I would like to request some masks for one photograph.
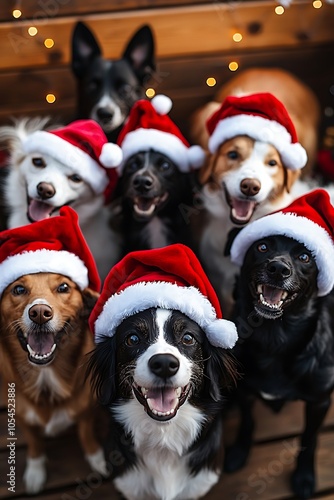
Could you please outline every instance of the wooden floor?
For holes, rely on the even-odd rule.
[[[303,425],[303,404],[298,402],[287,404],[280,414],[274,414],[259,401],[255,408],[257,426],[254,445],[247,467],[236,473],[222,475],[220,481],[204,499],[209,500],[269,500],[290,499],[294,498],[289,487],[289,477],[294,465],[294,457],[298,449],[298,437]],[[74,430],[58,438],[48,439],[47,444],[48,468],[48,479],[46,489],[36,497],[45,500],[117,500],[118,496],[109,481],[101,481],[88,467],[82,455]],[[318,486],[315,497],[324,500],[334,499],[334,403],[320,434],[317,461]],[[32,498],[25,495],[22,480],[26,449],[20,433],[17,429],[16,456],[16,493],[10,492],[6,483],[9,470],[8,460],[9,452],[7,446],[7,410],[3,405],[0,410],[0,499],[21,499]],[[233,439],[238,417],[234,409],[225,418],[225,439],[228,443]]]

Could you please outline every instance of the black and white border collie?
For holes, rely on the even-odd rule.
[[[89,367],[99,399],[111,411],[111,429],[107,453],[119,453],[118,467],[113,462],[112,473],[115,486],[128,500],[161,499],[165,500],[199,498],[205,495],[219,479],[222,462],[222,434],[221,411],[223,403],[223,393],[231,382],[235,382],[236,372],[233,360],[228,352],[223,349],[211,346],[203,330],[192,320],[179,311],[157,308],[150,308],[124,319],[118,327],[114,336],[101,338],[90,358]]]

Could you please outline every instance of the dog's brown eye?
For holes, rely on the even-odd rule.
[[[300,261],[304,263],[308,263],[310,261],[310,257],[307,253],[303,253],[298,257]]]
[[[257,247],[258,251],[262,253],[266,252],[268,249],[267,245],[264,243],[260,243]]]
[[[60,293],[69,293],[70,289],[70,287],[67,283],[63,283],[58,286],[57,291]]]
[[[73,174],[68,177],[72,182],[78,183],[82,182],[82,177],[80,175],[76,174]]]
[[[21,285],[15,285],[12,290],[12,294],[15,296],[23,295],[28,292],[27,291],[25,287]]]
[[[139,339],[138,335],[134,334],[131,334],[126,338],[125,343],[130,347],[132,347],[138,345],[140,343],[140,339]]]
[[[43,158],[39,157],[36,157],[32,159],[32,164],[38,168],[44,168],[46,167],[46,163]]]
[[[187,346],[190,346],[195,344],[195,339],[192,334],[187,333],[183,335],[182,339],[182,343]]]
[[[236,151],[232,150],[234,151],[230,151],[227,153],[227,157],[230,159],[235,160],[238,158],[238,154],[237,151]]]
[[[277,161],[273,159],[269,161],[268,164],[268,165],[272,167],[277,165]]]

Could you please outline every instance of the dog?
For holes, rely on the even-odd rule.
[[[28,144],[32,137],[38,134],[60,129],[46,117],[38,117],[33,119],[23,118],[17,120],[11,125],[0,127],[0,143],[7,145],[10,155],[3,181],[2,191],[6,216],[6,226],[11,229],[57,215],[62,206],[69,205],[75,209],[79,216],[80,226],[95,258],[102,280],[107,275],[111,267],[120,258],[121,242],[119,235],[113,232],[109,226],[110,212],[103,193],[94,191],[91,183],[80,174],[81,165],[75,163],[75,149],[71,154],[63,155],[64,161],[57,158],[57,154],[47,154],[43,149],[53,147],[47,136],[42,147],[36,147],[33,152],[28,152],[23,144]],[[76,122],[66,127],[74,127]]]
[[[221,467],[222,408],[225,390],[236,380],[237,371],[229,350],[235,342],[234,324],[216,317],[217,299],[195,256],[188,247],[179,244],[154,250],[132,252],[116,265],[108,276],[99,300],[90,317],[90,326],[95,335],[96,346],[89,360],[89,369],[98,398],[111,411],[111,433],[107,449],[114,450],[124,459],[113,469],[113,479],[116,487],[126,499],[178,499],[201,498],[218,481]]]
[[[287,205],[296,197],[304,191],[309,190],[309,186],[299,180],[301,170],[306,164],[306,153],[304,148],[298,143],[303,153],[298,162],[284,157],[285,152],[280,143],[283,134],[295,134],[293,123],[282,103],[269,93],[260,93],[238,97],[228,96],[219,109],[213,114],[208,122],[208,126],[212,129],[209,143],[212,150],[207,162],[200,170],[198,180],[203,187],[199,195],[202,205],[192,216],[192,230],[200,258],[219,296],[226,315],[231,313],[233,306],[233,286],[238,269],[230,263],[228,252],[229,234],[239,227],[246,225],[251,221]],[[279,122],[284,114],[286,119],[284,126],[270,132],[270,126]],[[262,117],[269,117],[272,113],[277,116],[268,120]],[[270,138],[265,137],[267,133],[271,134]],[[295,146],[291,144],[291,153]]]
[[[118,134],[127,117],[132,106],[137,100],[145,97],[144,83],[151,77],[155,70],[155,50],[152,30],[147,25],[143,26],[133,35],[121,57],[115,60],[107,60],[103,58],[101,49],[93,34],[83,22],[78,22],[74,29],[72,37],[72,60],[71,64],[73,73],[77,81],[77,119],[90,118],[96,120],[101,126],[105,132],[109,141],[116,142]]]
[[[150,150],[136,153],[125,161],[122,172],[116,187],[111,207],[112,215],[111,222],[113,230],[118,234],[122,235],[123,249],[123,255],[131,251],[157,248],[180,242],[192,247],[191,231],[184,212],[193,204],[193,190],[194,178],[192,173],[180,171],[177,165],[167,156],[159,151]]]
[[[243,466],[247,459],[251,447],[254,424],[251,409],[254,397],[261,397],[274,411],[279,411],[286,401],[305,400],[305,428],[301,437],[301,446],[292,478],[292,487],[295,494],[302,499],[313,497],[315,489],[315,455],[318,431],[330,405],[331,393],[334,387],[334,324],[332,312],[334,306],[333,279],[333,268],[322,260],[324,254],[316,248],[324,237],[325,231],[319,231],[319,224],[304,224],[306,217],[299,217],[301,210],[300,197],[286,209],[286,215],[292,213],[292,217],[281,217],[281,213],[270,215],[251,224],[237,235],[232,245],[232,260],[243,261],[237,281],[236,294],[235,320],[238,327],[239,341],[234,349],[234,354],[242,366],[244,376],[237,390],[237,403],[242,407],[241,420],[237,441],[226,453],[225,470],[231,472]],[[325,210],[330,206],[328,197],[318,194],[319,190],[307,195],[311,208],[309,212],[313,214],[320,204],[320,217],[332,218],[331,212]],[[332,243],[329,238],[325,245],[329,252],[328,257],[333,254]],[[313,234],[307,235],[307,229],[314,229]]]
[[[95,437],[94,425],[96,404],[88,379],[84,384],[85,372],[85,357],[93,348],[93,340],[88,328],[87,318],[98,296],[88,289],[81,292],[75,283],[66,276],[54,273],[26,274],[16,280],[5,289],[0,301],[0,344],[1,366],[4,390],[14,386],[16,419],[17,424],[23,432],[27,445],[27,460],[24,475],[25,488],[28,494],[35,494],[42,490],[45,483],[47,474],[42,433],[46,436],[54,436],[76,422],[78,431],[82,448],[92,469],[105,476],[107,472],[103,451]]]

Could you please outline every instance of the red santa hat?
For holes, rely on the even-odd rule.
[[[121,146],[123,154],[123,163],[135,153],[152,149],[162,153],[169,157],[178,167],[181,172],[187,172],[201,167],[205,158],[205,151],[198,145],[190,146],[188,142],[184,137],[179,129],[170,118],[168,114],[172,107],[172,102],[170,98],[164,95],[156,95],[151,101],[145,100],[140,100],[135,103],[125,124],[118,137],[117,143]],[[121,173],[121,166],[119,170]]]
[[[334,208],[331,203],[329,195],[325,190],[317,189],[298,198],[285,208],[256,220],[244,227],[238,234],[234,240],[231,249],[231,260],[241,267],[247,251],[253,243],[263,238],[276,235],[282,235],[292,238],[301,243],[311,252],[314,257],[319,271],[318,276],[318,295],[323,296],[329,293],[334,285],[334,243],[333,239],[334,217]]]
[[[90,326],[95,335],[96,342],[100,342],[106,337],[112,337],[123,320],[141,311],[151,308],[159,308],[177,310],[181,312],[197,323],[205,332],[209,341],[212,345],[226,348],[232,348],[237,340],[237,331],[234,322],[223,319],[217,296],[194,253],[187,247],[181,244],[177,244],[157,249],[145,251],[138,251],[127,254],[121,261],[114,266],[105,280],[103,290],[92,312],[89,320]]]
[[[26,153],[36,153],[47,154],[62,163],[70,167],[84,179],[91,187],[96,194],[100,194],[104,192],[110,184],[116,185],[117,175],[116,167],[122,162],[122,150],[115,144],[109,143],[104,132],[98,123],[92,120],[78,120],[64,127],[52,130],[43,130],[35,131],[23,141],[23,148]]]
[[[269,93],[259,93],[239,97],[235,96],[228,96],[224,101],[221,106],[207,121],[207,129],[210,136],[208,146],[211,153],[215,153],[223,142],[239,135],[246,135],[258,141],[266,142],[272,144],[278,151],[285,167],[292,170],[297,170],[302,168],[306,165],[307,159],[307,154],[305,150],[298,141],[296,131],[293,123],[284,105],[275,97]]]
[[[72,208],[65,206],[60,209],[60,215],[24,226],[6,230],[0,233],[0,294],[2,294],[6,287],[20,277],[27,274],[33,274],[45,272],[50,273],[58,273],[67,276],[79,286],[82,290],[88,287],[96,291],[100,291],[100,280],[94,259],[79,227],[77,214]]]

